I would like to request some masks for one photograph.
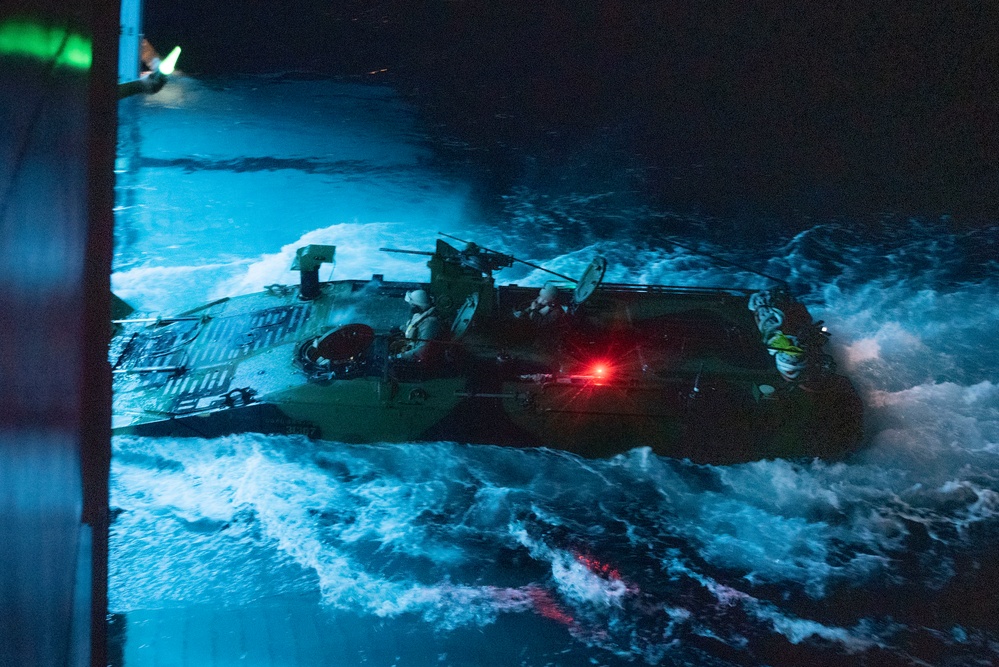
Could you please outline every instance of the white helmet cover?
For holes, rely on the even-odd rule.
[[[420,289],[406,292],[405,301],[422,309],[428,308],[432,302],[429,294],[425,290]]]

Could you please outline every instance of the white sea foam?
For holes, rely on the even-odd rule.
[[[114,273],[112,277],[112,291],[139,311],[166,316],[173,315],[211,300],[215,290],[214,286],[244,271],[249,262],[240,261],[228,263],[188,266],[138,267]]]
[[[565,549],[554,548],[540,540],[533,538],[523,525],[516,522],[511,525],[511,533],[526,547],[530,550],[534,558],[550,563],[553,580],[559,592],[566,600],[579,604],[595,605],[602,608],[613,607],[621,607],[623,598],[629,593],[629,586],[617,576],[602,576],[586,565],[580,556]]]
[[[131,438],[116,440],[113,504],[122,511],[113,542],[120,551],[112,575],[112,608],[118,611],[154,604],[210,601],[219,593],[209,582],[221,572],[227,573],[227,594],[232,602],[264,595],[285,577],[291,589],[314,582],[327,605],[384,616],[416,613],[442,628],[493,622],[499,613],[528,611],[533,605],[527,588],[459,585],[447,581],[427,585],[411,578],[385,575],[374,565],[361,563],[354,552],[374,546],[384,567],[393,554],[427,559],[442,567],[462,558],[460,549],[434,538],[416,521],[421,514],[439,507],[447,490],[442,481],[414,485],[389,475],[363,458],[340,454],[326,460],[339,462],[364,480],[344,484],[313,463],[311,447],[291,438],[277,449],[263,436],[245,435],[213,441]],[[157,537],[146,544],[120,544],[128,530],[133,537],[152,530]],[[271,573],[261,572],[260,565],[272,561],[284,566]],[[154,570],[141,569],[169,554]],[[251,526],[232,531],[243,517]]]
[[[785,636],[792,643],[796,644],[815,638],[838,643],[849,652],[859,652],[878,646],[884,646],[881,639],[872,629],[868,623],[859,623],[853,628],[836,627],[782,612],[772,603],[758,599],[747,593],[719,582],[708,576],[693,570],[689,565],[674,558],[669,558],[663,562],[664,569],[673,577],[688,577],[697,582],[713,594],[721,607],[739,606],[749,614],[770,624],[775,631]]]
[[[762,288],[768,284],[765,278],[743,270],[727,268],[714,262],[710,258],[677,248],[635,247],[631,241],[603,240],[574,250],[547,257],[538,257],[525,253],[521,258],[572,278],[579,278],[595,256],[602,256],[609,262],[604,281],[609,283],[660,284],[687,286],[729,286],[749,288]],[[499,281],[538,285],[554,280],[551,274],[541,270],[516,267],[499,275]],[[563,280],[563,286],[571,287],[572,283]]]
[[[297,248],[312,244],[336,245],[335,266],[326,265],[320,269],[320,279],[367,279],[377,272],[399,281],[424,281],[428,279],[425,257],[378,251],[382,247],[423,250],[432,247],[435,237],[433,233],[401,223],[368,223],[346,222],[311,231],[272,254],[268,254],[249,264],[244,273],[214,287],[214,295],[242,294],[259,291],[268,284],[298,284],[298,272],[291,269]]]
[[[872,388],[897,390],[929,382],[951,381],[967,384],[994,378],[999,362],[999,348],[989,342],[999,323],[999,311],[994,306],[999,290],[995,281],[940,289],[908,284],[874,281],[845,291],[834,286],[822,289],[823,302],[814,308],[816,316],[826,320],[833,334],[834,348],[847,371],[861,383]]]

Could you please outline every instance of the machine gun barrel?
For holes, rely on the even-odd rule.
[[[379,248],[380,251],[393,253],[406,254],[418,255],[427,256],[432,256],[435,254],[433,252],[402,249],[386,248],[382,247],[384,248]]]

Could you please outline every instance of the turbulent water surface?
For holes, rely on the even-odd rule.
[[[211,299],[297,279],[289,270],[295,248],[311,242],[337,245],[336,277],[426,280],[422,258],[377,252],[383,246],[427,250],[440,230],[577,275],[597,253],[607,257],[614,282],[763,285],[764,279],[669,244],[670,238],[783,278],[831,329],[833,354],[864,396],[867,438],[861,451],[839,462],[768,460],[724,467],[698,466],[637,449],[609,460],[584,460],[561,452],[433,443],[350,445],[246,434],[213,440],[116,437],[112,476],[111,609],[125,618],[145,610],[207,605],[226,610],[283,597],[307,600],[312,613],[413,638],[409,652],[387,658],[385,665],[476,664],[468,645],[486,645],[496,664],[831,665],[987,665],[999,660],[999,518],[999,308],[999,228],[954,232],[944,222],[888,218],[879,229],[829,221],[780,235],[747,221],[723,242],[712,221],[683,219],[645,206],[627,187],[629,165],[620,164],[620,179],[586,178],[588,161],[603,160],[593,174],[617,173],[611,156],[581,154],[564,166],[569,177],[531,177],[527,154],[522,184],[484,202],[476,194],[474,149],[423,131],[415,112],[385,87],[261,76],[224,84],[180,78],[155,97],[127,102],[122,109],[114,289],[143,312],[171,314]],[[522,266],[498,274],[506,282],[542,284],[545,275]],[[356,664],[382,664],[376,646],[358,647]]]

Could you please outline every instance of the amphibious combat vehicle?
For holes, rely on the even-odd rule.
[[[549,447],[588,456],[608,456],[636,447],[648,447],[657,454],[706,462],[731,462],[776,457],[839,456],[861,441],[862,405],[849,380],[838,374],[823,347],[828,334],[782,286],[759,292],[736,288],[605,283],[606,261],[597,257],[578,281],[558,274],[558,319],[542,322],[515,315],[538,294],[538,286],[496,285],[492,273],[522,260],[466,242],[463,249],[439,239],[434,252],[384,249],[429,257],[429,283],[392,282],[380,276],[319,282],[319,266],[334,259],[335,247],[314,245],[299,249],[293,268],[301,274],[300,285],[270,285],[258,293],[217,300],[173,318],[116,319],[111,351],[114,379],[114,433],[212,437],[239,432],[294,434],[347,443],[434,441]],[[411,313],[405,295],[420,288],[431,295],[443,333],[428,344],[437,352],[412,361],[398,358],[399,344],[415,345],[399,330]]]

